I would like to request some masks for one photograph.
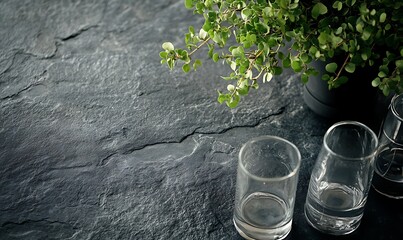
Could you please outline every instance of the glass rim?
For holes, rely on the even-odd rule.
[[[391,108],[393,115],[394,115],[401,121],[403,121],[403,116],[400,115],[396,108],[395,104],[397,99],[403,97],[403,94],[401,94],[393,96],[392,100],[391,101]]]
[[[294,143],[293,143],[288,140],[281,137],[270,135],[265,135],[261,136],[252,138],[245,143],[241,148],[238,155],[238,164],[241,169],[250,177],[256,180],[262,181],[271,182],[281,181],[289,178],[297,174],[300,168],[301,162],[301,155],[299,150]],[[297,156],[296,159],[296,165],[292,170],[291,172],[286,175],[279,177],[260,177],[253,174],[248,171],[242,163],[241,158],[242,155],[245,150],[245,148],[255,141],[261,141],[264,140],[275,140],[279,142],[282,142],[288,145],[293,149]]]
[[[377,136],[374,132],[374,131],[364,124],[360,122],[356,121],[341,121],[332,125],[326,132],[323,138],[323,145],[329,153],[338,157],[346,160],[357,161],[361,161],[372,157],[376,155],[379,141]],[[373,150],[370,154],[360,157],[347,157],[339,154],[333,151],[328,145],[326,139],[328,138],[331,131],[340,126],[344,126],[345,125],[352,125],[361,127],[361,128],[365,129],[365,131],[369,132],[372,137],[375,141],[375,145]]]

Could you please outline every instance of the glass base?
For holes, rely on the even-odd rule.
[[[374,165],[375,165],[373,178],[372,183],[373,188],[378,192],[383,195],[393,199],[403,199],[403,149],[399,146],[392,145],[390,146],[384,148],[384,150],[380,151]]]
[[[403,182],[398,182],[386,179],[375,172],[373,176],[372,183],[372,187],[379,193],[387,197],[394,199],[403,199]]]
[[[344,215],[342,214],[338,214],[337,211],[327,209],[323,206],[315,208],[314,206],[315,204],[312,205],[306,202],[304,209],[305,217],[308,223],[314,228],[324,233],[334,235],[346,235],[351,233],[359,227],[363,214],[354,215],[347,214],[344,216],[336,216],[339,215]],[[333,214],[335,215],[328,215]]]
[[[238,219],[237,219],[235,215],[233,218],[233,222],[236,229],[239,234],[244,238],[250,240],[281,240],[287,237],[291,230],[292,223],[292,219],[290,222],[283,226],[279,228],[271,229],[264,229],[255,227],[244,222]]]

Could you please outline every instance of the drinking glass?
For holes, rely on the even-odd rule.
[[[245,239],[282,239],[286,237],[291,230],[293,213],[301,156],[297,147],[292,143],[282,138],[274,136],[261,136],[250,140],[242,146],[239,155],[235,200],[235,206],[233,220],[237,230]]]
[[[376,191],[386,196],[397,199],[403,199],[403,94],[399,95],[395,95],[392,99],[386,116],[383,122],[379,136],[379,142],[380,142],[377,156],[375,162],[375,172],[372,185]]]
[[[373,174],[373,164],[378,144],[378,140],[376,134],[368,127],[361,123],[353,121],[343,121],[335,124],[328,129],[324,137],[321,150],[316,160],[311,176],[305,206],[305,215],[309,224],[322,232],[334,235],[343,235],[353,232],[360,224],[371,183]]]

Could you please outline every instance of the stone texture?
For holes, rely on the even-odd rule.
[[[326,237],[309,228],[303,217],[303,207],[311,168],[320,147],[322,136],[331,122],[313,115],[305,106],[301,98],[302,88],[297,76],[287,72],[254,92],[237,108],[232,110],[216,102],[216,89],[225,89],[225,83],[219,77],[229,70],[207,60],[199,71],[184,75],[180,70],[170,71],[160,64],[159,54],[161,43],[168,40],[180,45],[188,24],[200,26],[203,21],[184,8],[182,0],[123,1],[12,1],[0,2],[0,127],[0,239],[240,239],[232,224],[232,214],[238,150],[243,143],[255,136],[270,134],[287,138],[298,146],[303,156],[293,228],[289,239],[321,239]],[[394,223],[403,221],[401,206],[371,193],[362,227],[348,239],[362,239],[377,236],[381,239],[393,239],[403,233]]]

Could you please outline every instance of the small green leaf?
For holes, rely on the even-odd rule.
[[[273,74],[269,73],[271,72],[266,72],[263,76],[263,81],[264,83],[267,82],[271,81],[273,77]]]
[[[314,68],[311,67],[309,68],[304,72],[309,75],[318,76],[319,72]]]
[[[241,57],[243,54],[242,48],[240,47],[236,47],[238,48],[234,48],[231,50],[231,54],[235,57]]]
[[[185,3],[185,7],[189,9],[193,8],[194,5],[193,0],[185,0],[184,3]]]
[[[390,90],[388,86],[386,85],[385,85],[382,90],[383,94],[386,96],[388,96],[390,94]]]
[[[288,8],[290,9],[294,9],[298,8],[299,5],[297,1],[295,1],[295,3],[290,4]]]
[[[326,14],[328,11],[327,7],[323,4],[324,3],[319,2],[317,3],[316,3],[312,9],[312,17],[315,19],[320,15]]]
[[[204,24],[203,24],[202,28],[205,32],[209,32],[210,29],[212,29],[212,26],[209,20],[207,19],[206,19]]]
[[[309,63],[311,60],[311,58],[308,54],[305,53],[301,54],[301,55],[300,59],[305,63]]]
[[[175,65],[175,61],[172,59],[168,59],[167,62],[167,64],[170,70],[174,70],[173,69]]]
[[[237,67],[237,66],[236,62],[232,61],[231,60],[230,66],[233,71],[235,71]]]
[[[353,6],[356,2],[356,0],[347,0],[346,2],[348,6]]]
[[[374,16],[376,14],[376,10],[374,9],[372,9],[370,13],[371,16]]]
[[[321,80],[328,81],[329,81],[330,77],[330,75],[328,74],[323,74],[321,78],[323,79]]]
[[[379,18],[379,22],[381,23],[385,22],[387,15],[386,13],[382,13]]]
[[[246,82],[245,80],[237,89],[238,90],[237,92],[241,95],[247,95],[249,91],[249,87]]]
[[[217,13],[212,11],[211,11],[206,15],[208,15],[208,19],[210,22],[214,22],[217,18]]]
[[[206,39],[208,35],[208,34],[202,27],[199,32],[199,38],[202,39]]]
[[[321,32],[318,37],[318,40],[320,44],[326,44],[329,38],[330,38],[329,34],[328,34],[325,32]]]
[[[332,78],[330,79],[331,83],[329,85],[329,89],[336,88],[337,88],[348,81],[348,78],[345,76],[341,76],[338,78],[332,79]]]
[[[231,84],[227,85],[227,90],[230,92],[234,92],[235,90],[235,86]]]
[[[273,72],[274,75],[278,75],[282,74],[283,70],[281,67],[274,67],[272,68]]]
[[[321,54],[321,52],[319,50],[315,52],[315,56],[316,58],[320,58]]]
[[[356,29],[359,33],[363,33],[364,23],[362,22],[358,22],[356,25]]]
[[[305,73],[301,75],[301,80],[305,85],[309,80],[309,75]]]
[[[343,32],[343,28],[341,27],[337,28],[337,29],[335,33],[337,35],[341,34]]]
[[[387,74],[389,73],[389,69],[387,65],[388,63],[387,61],[386,65],[383,65],[379,66],[379,71],[381,72],[385,72],[383,73]]]
[[[334,8],[338,10],[339,12],[341,10],[343,5],[342,2],[338,1],[335,1],[332,6]]]
[[[371,83],[373,87],[378,87],[379,86],[381,82],[379,77],[378,77],[374,79]]]
[[[354,73],[355,71],[356,66],[355,65],[355,64],[350,62],[346,64],[348,65],[345,66],[345,70],[350,73]]]
[[[254,25],[257,32],[263,34],[269,33],[270,29],[270,27],[266,24],[262,22],[257,22],[259,23],[255,23]]]
[[[302,71],[302,65],[300,61],[292,61],[291,63],[291,67],[295,72],[299,72]]]
[[[287,57],[282,61],[283,67],[287,68],[291,67],[291,61],[289,57]]]
[[[378,77],[383,78],[387,76],[387,74],[385,72],[381,71],[378,73]]]
[[[217,101],[221,104],[224,102],[229,100],[230,98],[230,94],[223,94],[218,91],[219,96],[218,97]]]
[[[160,57],[164,59],[167,57],[168,53],[165,51],[163,51],[159,53]]]
[[[174,47],[172,43],[170,42],[165,42],[162,44],[162,48],[165,50],[170,51],[174,50]]]
[[[333,62],[328,64],[325,66],[326,71],[330,73],[335,73],[336,70],[338,66],[337,63]]]
[[[362,39],[366,41],[366,40],[370,39],[371,35],[371,33],[366,27],[363,32],[361,38],[362,36]]]
[[[365,62],[368,58],[368,57],[367,53],[363,53],[362,52],[361,57]]]
[[[403,60],[396,60],[395,63],[397,68],[401,71],[403,71]]]
[[[205,0],[204,3],[206,7],[210,9],[213,3],[213,0]]]
[[[197,70],[198,67],[202,66],[202,63],[200,59],[196,59],[193,64],[193,69],[196,70]]]
[[[195,33],[195,31],[193,26],[189,26],[189,34],[190,32],[193,36]]]
[[[241,11],[241,16],[244,21],[246,21],[252,13],[252,11],[253,10],[249,9],[246,8]]]
[[[183,72],[187,73],[188,72],[190,71],[190,65],[188,64],[184,64],[182,67]]]
[[[213,57],[212,57],[214,62],[217,62],[219,59],[219,54],[218,53],[214,53]]]
[[[270,48],[273,47],[274,47],[278,45],[278,44],[275,38],[269,38],[267,42],[269,48],[270,46]]]
[[[234,94],[236,95],[231,96],[229,100],[226,101],[227,106],[231,108],[235,108],[238,104],[240,100],[240,99],[239,95],[238,95]]]

